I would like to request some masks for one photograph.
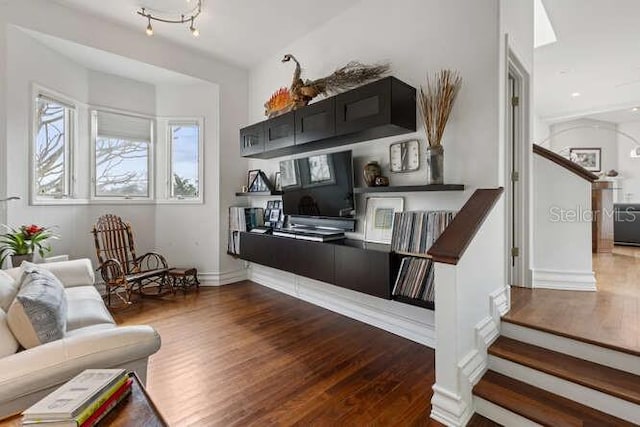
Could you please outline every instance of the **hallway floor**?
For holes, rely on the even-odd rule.
[[[612,254],[593,254],[593,265],[596,276],[598,292],[561,291],[541,289],[530,289],[511,287],[511,311],[504,317],[507,321],[632,354],[640,355],[640,248],[632,247],[616,246]]]

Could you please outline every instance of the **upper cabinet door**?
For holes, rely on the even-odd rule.
[[[315,103],[295,111],[295,144],[300,145],[329,138],[335,136],[336,132],[335,123],[335,96]]]
[[[336,135],[344,135],[354,133],[366,130],[390,123],[391,119],[391,78],[386,78],[341,94],[336,96]]]
[[[240,129],[240,151],[242,156],[255,155],[263,152],[265,147],[264,142],[264,121],[256,124]]]
[[[268,151],[294,145],[295,139],[294,111],[288,113],[266,121],[265,130],[265,151]]]

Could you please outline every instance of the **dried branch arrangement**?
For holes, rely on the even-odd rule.
[[[454,103],[462,84],[462,79],[457,71],[445,69],[435,74],[433,81],[427,76],[427,88],[420,88],[418,101],[421,111],[428,142],[430,147],[439,147]]]

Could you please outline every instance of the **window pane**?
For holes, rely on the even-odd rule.
[[[36,103],[36,122],[37,128],[35,142],[35,176],[36,194],[42,196],[58,196],[67,195],[67,155],[68,125],[71,112],[69,108],[54,101],[38,97]]]
[[[171,164],[172,178],[171,193],[172,197],[185,198],[197,198],[200,192],[199,183],[199,126],[195,124],[170,125],[171,145]]]
[[[124,196],[149,197],[148,161],[149,157],[149,143],[113,138],[98,136],[96,140],[96,196]]]

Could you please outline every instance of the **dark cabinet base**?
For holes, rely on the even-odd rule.
[[[246,233],[240,233],[240,258],[259,264],[290,272],[302,276],[385,299],[391,299],[392,276],[395,270],[394,265],[395,260],[389,245],[369,244],[363,242],[351,240],[324,243],[307,241],[269,235]]]

